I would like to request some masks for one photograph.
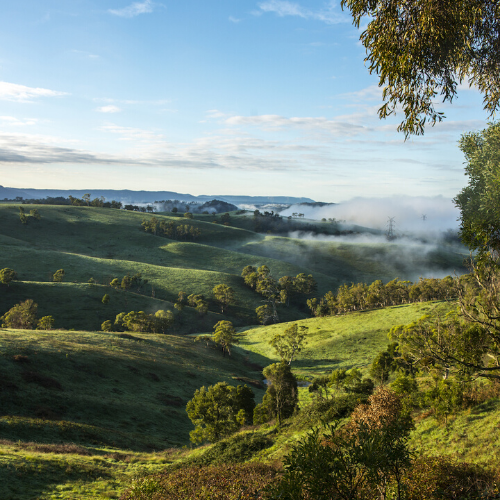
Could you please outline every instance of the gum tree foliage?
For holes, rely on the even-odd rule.
[[[277,304],[285,304],[288,306],[291,298],[301,294],[309,294],[316,290],[317,286],[316,282],[312,276],[301,273],[294,277],[284,276],[276,280],[273,276],[268,266],[264,265],[257,268],[250,265],[244,268],[241,275],[245,284],[256,291],[264,297],[266,304],[255,309],[259,320],[262,324],[277,323],[279,320],[277,309]]]
[[[224,313],[224,310],[230,305],[235,303],[235,293],[233,289],[227,285],[223,284],[219,284],[214,287],[212,291],[214,296],[216,300],[220,304],[221,308],[221,313]]]
[[[281,359],[281,361],[291,365],[294,358],[305,346],[307,342],[306,338],[308,327],[299,325],[295,323],[286,328],[284,332],[275,334],[269,342]]]
[[[274,418],[277,420],[278,425],[282,424],[283,420],[292,416],[295,411],[298,407],[298,396],[297,381],[288,364],[283,362],[270,365],[263,370],[263,374],[268,383],[268,387],[263,399],[262,403],[256,406],[254,412],[254,424],[264,423]]]
[[[7,268],[5,268],[0,270],[0,283],[8,285],[14,280],[17,279],[17,274],[13,269]]]
[[[224,357],[226,352],[226,350],[230,356],[231,354],[231,345],[238,343],[238,340],[235,336],[236,332],[231,321],[221,320],[214,327],[214,333],[213,337],[215,342],[221,346]]]
[[[62,282],[64,278],[65,274],[65,273],[64,269],[60,269],[56,271],[53,276],[53,281],[56,282]]]
[[[359,27],[366,19],[369,24],[359,37],[367,52],[365,60],[370,72],[378,75],[384,103],[378,112],[380,118],[385,118],[401,108],[404,114],[404,119],[397,129],[407,137],[411,134],[423,134],[426,122],[433,125],[444,118],[443,113],[436,109],[435,101],[452,102],[457,93],[457,85],[463,83],[476,86],[483,95],[484,109],[493,114],[498,107],[500,96],[500,6],[497,0],[341,0],[341,6],[350,10],[355,25]]]
[[[36,326],[37,322],[36,318],[38,305],[31,299],[27,299],[11,308],[10,310],[0,317],[1,326],[6,328],[27,329],[32,329]]]
[[[496,123],[481,131],[464,134],[460,139],[459,146],[465,157],[466,161],[465,173],[469,178],[469,183],[455,198],[455,202],[461,213],[460,236],[470,249],[478,252],[481,262],[488,260],[498,261],[500,249],[500,124]]]
[[[229,385],[225,382],[220,382],[215,385],[197,389],[193,397],[186,406],[186,411],[195,428],[190,434],[191,442],[198,443],[207,441],[215,442],[235,432],[243,425],[251,423],[255,404],[253,391],[245,385],[234,387]]]
[[[393,328],[391,335],[401,343],[403,352],[421,366],[439,365],[444,371],[500,380],[500,190],[500,125],[492,124],[481,132],[464,134],[460,141],[460,147],[466,158],[466,174],[469,178],[468,184],[454,200],[461,213],[461,238],[477,254],[471,262],[471,274],[458,282],[459,314],[437,321],[425,317],[414,323]]]

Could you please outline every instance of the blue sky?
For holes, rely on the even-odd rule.
[[[383,197],[394,195],[453,197],[465,184],[462,156],[456,144],[463,132],[484,128],[488,119],[477,91],[464,88],[454,104],[440,107],[447,117],[445,122],[408,141],[395,131],[399,116],[381,122],[376,115],[382,101],[377,79],[364,65],[365,52],[349,16],[336,1],[222,0],[138,0],[18,0],[4,3],[0,20],[0,185],[11,187],[78,189],[91,188],[166,190],[195,194],[230,194],[306,196],[320,201],[339,202],[356,196]]]

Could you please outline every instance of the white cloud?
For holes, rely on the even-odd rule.
[[[114,15],[122,17],[131,18],[141,14],[149,13],[153,12],[153,2],[150,0],[146,0],[143,2],[135,2],[128,6],[121,9],[109,9],[108,12]]]
[[[67,93],[41,88],[35,88],[7,82],[0,82],[0,100],[23,102],[31,102],[33,98],[42,97],[50,97],[68,95]]]
[[[108,106],[103,106],[96,109],[96,111],[103,113],[117,113],[121,111],[121,108],[118,107],[113,105],[106,105]]]
[[[275,12],[279,17],[290,16],[300,17],[306,19],[318,20],[330,24],[336,24],[344,22],[350,22],[351,18],[342,12],[338,12],[334,1],[330,1],[324,9],[317,11],[312,11],[298,4],[283,0],[270,0],[259,4],[259,8],[264,12]]]
[[[236,18],[232,16],[230,16],[229,19],[232,23],[237,23],[241,22],[241,19]]]

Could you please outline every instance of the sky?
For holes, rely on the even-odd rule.
[[[340,10],[340,1],[228,0],[18,0],[3,3],[0,19],[0,186],[25,188],[167,190],[196,195],[209,194],[308,197],[318,201],[341,202],[356,197],[380,198],[393,196],[453,198],[467,182],[458,141],[463,132],[482,130],[489,120],[478,91],[463,86],[453,104],[441,105],[447,120],[406,141],[396,128],[402,116],[380,121],[376,113],[382,102],[377,75],[370,75],[364,61],[366,55],[349,13]]]

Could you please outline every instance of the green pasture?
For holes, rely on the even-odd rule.
[[[396,306],[368,311],[350,313],[333,317],[313,318],[296,321],[297,325],[308,327],[305,348],[298,354],[292,364],[294,373],[304,377],[310,377],[323,375],[337,368],[349,369],[355,367],[365,370],[380,351],[385,350],[390,341],[387,335],[392,326],[412,322],[427,314],[443,316],[456,306],[451,302],[425,302]],[[269,342],[276,333],[281,333],[293,323],[281,323],[264,327],[239,329],[239,348],[250,352],[249,359],[253,356],[268,358],[274,362],[279,360]]]

